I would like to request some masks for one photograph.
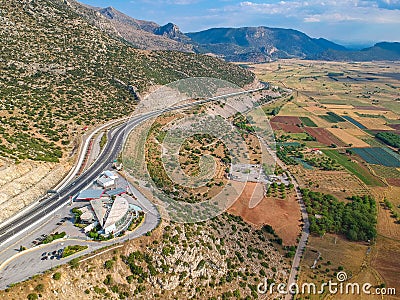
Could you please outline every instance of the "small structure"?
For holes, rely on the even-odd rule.
[[[87,233],[91,231],[92,230],[97,227],[98,223],[99,222],[94,222],[84,228],[84,232]]]
[[[236,164],[231,164],[229,179],[241,182],[248,182],[269,183],[268,178],[265,174],[263,167],[259,164],[248,164],[238,163]]]
[[[102,187],[105,189],[109,188],[115,185],[115,183],[114,179],[107,177],[104,175],[97,179],[97,183]]]
[[[82,215],[80,217],[81,221],[85,222],[86,223],[93,223],[93,222],[95,219],[95,217],[92,209],[91,209],[87,206],[80,208],[80,210],[82,213]]]
[[[90,190],[85,190],[81,191],[75,199],[78,201],[87,201],[95,199],[100,199],[104,193],[104,190],[96,189],[92,189]]]

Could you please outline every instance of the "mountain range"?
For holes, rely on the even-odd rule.
[[[161,26],[154,22],[134,19],[111,7],[100,8],[85,6],[90,13],[82,11],[82,5],[74,5],[77,11],[86,15],[93,23],[112,34],[116,34],[138,48],[150,50],[173,50],[214,55],[229,61],[252,62],[264,62],[282,58],[294,58],[351,61],[400,60],[400,43],[378,43],[371,47],[356,51],[352,50],[323,38],[312,38],[302,32],[293,29],[271,28],[263,26],[255,27],[229,28],[213,28],[198,32],[185,33],[181,32],[178,26],[171,23]]]

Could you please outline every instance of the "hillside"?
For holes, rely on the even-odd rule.
[[[242,86],[255,80],[253,74],[238,67],[210,57],[186,53],[166,51],[145,51],[132,48],[130,44],[120,38],[110,35],[111,28],[105,20],[102,28],[83,15],[76,12],[73,2],[54,0],[18,1],[1,1],[0,8],[0,38],[2,42],[0,48],[0,97],[1,101],[0,130],[0,155],[18,160],[27,159],[57,162],[75,147],[71,142],[78,138],[82,128],[123,116],[134,109],[134,97],[130,93],[130,86],[143,93],[150,85],[165,84],[184,77],[207,76],[229,80]],[[91,14],[90,9],[81,8],[87,14]]]
[[[241,28],[214,28],[199,32],[191,33],[186,34],[197,44],[196,49],[200,52],[211,52],[219,55],[230,61],[251,61],[260,62],[278,58],[286,58],[297,57],[304,58],[321,53],[329,49],[333,49],[342,51],[346,50],[344,47],[324,39],[314,39],[299,31],[290,29],[259,27],[245,27]]]
[[[398,42],[388,43],[390,42],[382,42],[374,45],[374,46],[363,49],[359,51],[345,51],[347,52],[332,50],[328,50],[313,57],[313,58],[318,59],[337,61],[367,61],[390,60],[400,60],[400,43]]]
[[[257,286],[265,277],[277,280],[287,280],[290,267],[290,259],[284,257],[289,250],[284,250],[278,239],[264,230],[256,230],[240,218],[228,214],[224,214],[205,222],[190,224],[180,224],[163,222],[152,234],[127,242],[122,246],[81,263],[74,261],[69,265],[64,265],[28,281],[17,284],[9,289],[0,292],[0,298],[5,299],[11,296],[15,299],[26,299],[29,294],[41,294],[43,299],[258,299]],[[274,291],[273,297],[280,296]],[[52,274],[59,273],[57,277]]]

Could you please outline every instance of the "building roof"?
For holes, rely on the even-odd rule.
[[[79,200],[87,200],[98,199],[103,195],[104,191],[105,190],[95,189],[97,190],[92,189],[90,190],[84,190],[80,192],[76,199]]]
[[[107,218],[103,227],[106,228],[113,225],[114,224],[124,217],[126,213],[127,213],[129,208],[129,204],[127,200],[125,198],[121,197],[116,197],[116,198],[112,206]]]
[[[111,197],[111,196],[120,195],[124,193],[126,193],[126,189],[120,188],[116,188],[118,189],[114,189],[107,191],[106,190],[106,194]]]
[[[101,226],[103,226],[104,222],[104,217],[106,213],[106,209],[101,199],[98,199],[90,201],[90,203],[92,207],[97,219]]]
[[[110,184],[114,184],[114,180],[110,178],[103,176],[99,178],[98,177],[97,181],[99,184],[104,185]]]
[[[109,170],[105,170],[103,174],[107,177],[112,178],[118,178],[118,176],[113,172]]]
[[[80,215],[81,220],[90,222],[94,217],[93,211],[89,209],[90,208],[86,206],[81,208],[80,209],[80,210],[82,213],[81,217]]]

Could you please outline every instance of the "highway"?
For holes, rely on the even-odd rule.
[[[110,130],[108,134],[108,141],[103,150],[97,159],[87,170],[71,183],[60,189],[53,196],[44,199],[37,205],[26,210],[17,218],[11,222],[0,227],[0,247],[9,242],[14,240],[25,231],[27,231],[32,224],[41,220],[58,209],[69,202],[71,197],[75,195],[95,180],[102,171],[109,167],[117,157],[122,148],[126,134],[142,122],[166,112],[182,109],[214,101],[218,101],[224,98],[258,91],[264,89],[264,87],[256,89],[227,94],[176,106],[170,107],[160,110],[151,112],[132,118],[128,121]]]

